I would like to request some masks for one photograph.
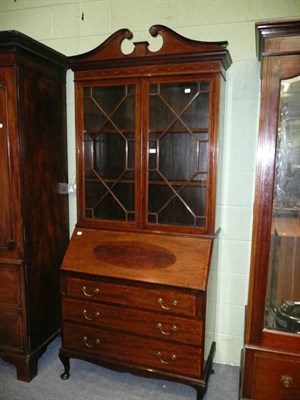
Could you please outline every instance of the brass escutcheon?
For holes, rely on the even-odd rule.
[[[290,376],[286,375],[282,375],[281,378],[281,384],[286,388],[291,388],[293,385],[293,378]]]

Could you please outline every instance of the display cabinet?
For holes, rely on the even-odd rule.
[[[65,101],[65,84],[67,65],[66,57],[19,32],[13,31],[2,31],[0,35],[0,236],[0,357],[16,365],[18,380],[30,381],[37,373],[38,360],[50,341],[58,334],[60,327],[59,270],[69,239],[68,226],[68,196],[66,188],[67,182],[67,155]]]
[[[68,59],[75,78],[77,178],[78,198],[78,221],[61,268],[62,288],[63,339],[60,357],[66,369],[61,378],[69,378],[71,356],[80,358],[114,368],[183,382],[195,386],[200,400],[206,389],[215,348],[213,342],[206,364],[204,360],[204,348],[207,283],[213,239],[216,231],[217,173],[219,132],[222,128],[225,72],[232,62],[224,42],[206,43],[188,39],[161,25],[150,27],[152,37],[161,36],[163,45],[156,53],[149,50],[147,42],[134,43],[134,51],[125,55],[120,48],[132,40],[132,33],[125,29],[115,33],[96,49]]]
[[[240,398],[250,400],[291,400],[300,398],[300,20],[256,24],[257,46],[258,57],[262,64],[261,75],[261,96],[257,166],[256,190],[255,199],[249,296],[246,318],[245,346],[242,353],[242,366]]]

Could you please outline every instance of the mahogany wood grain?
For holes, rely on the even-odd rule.
[[[163,235],[156,235],[152,233],[142,233],[88,229],[76,229],[73,234],[68,250],[64,258],[62,266],[62,271],[71,271],[90,274],[98,276],[106,276],[142,282],[150,282],[154,284],[161,284],[178,287],[199,290],[206,290],[208,270],[212,247],[212,239],[185,236]],[[127,264],[121,263],[118,265],[111,264],[99,259],[94,255],[93,251],[98,245],[113,241],[117,244],[131,240],[146,244],[153,244],[164,248],[175,255],[176,261],[171,265],[166,268],[161,269],[127,268]]]
[[[221,60],[227,70],[232,61],[229,53],[226,49],[228,43],[226,41],[220,42],[202,42],[186,38],[166,27],[162,25],[154,25],[148,30],[152,37],[159,35],[163,38],[163,45],[158,54],[161,57],[155,57],[156,54],[148,49],[149,42],[135,42],[134,51],[129,54],[124,54],[121,50],[121,44],[124,39],[131,40],[133,36],[131,31],[127,29],[121,29],[113,34],[104,42],[101,45],[90,51],[81,55],[70,57],[70,63],[73,70],[81,70],[103,68],[107,67],[111,68],[110,60],[115,60],[119,67],[137,64],[147,65],[151,64],[192,62],[195,60]]]
[[[132,33],[127,29],[122,29],[115,33],[102,44],[91,51],[80,55],[69,57],[70,66],[74,73],[76,106],[76,128],[78,208],[78,217],[77,226],[99,227],[128,230],[142,230],[185,233],[183,234],[213,235],[217,229],[215,225],[216,191],[217,181],[216,177],[218,154],[217,150],[218,132],[222,127],[219,123],[222,119],[220,113],[221,103],[220,92],[226,69],[231,65],[231,57],[226,47],[228,42],[202,42],[188,39],[161,25],[155,25],[149,29],[151,36],[161,35],[164,45],[156,52],[149,51],[147,42],[135,43],[135,50],[130,54],[123,54],[120,47],[122,41],[132,38]],[[153,224],[146,220],[147,200],[149,196],[147,185],[147,167],[148,161],[147,142],[148,128],[147,123],[148,105],[146,95],[148,85],[155,80],[163,84],[174,79],[184,81],[206,79],[211,82],[211,91],[209,109],[209,120],[208,182],[207,189],[206,216],[205,226],[200,227],[169,224]],[[83,145],[84,141],[83,94],[83,89],[88,86],[114,85],[117,78],[122,78],[118,84],[126,84],[130,82],[136,86],[136,148],[135,169],[136,173],[135,192],[135,207],[136,221],[93,220],[85,215],[85,179],[83,162],[85,155]]]
[[[8,305],[19,306],[21,305],[21,290],[22,280],[20,274],[20,270],[19,266],[8,265],[2,264],[0,271],[0,304],[4,304]]]
[[[288,236],[295,233],[295,227],[280,218],[273,218],[273,200],[277,144],[281,80],[293,78],[300,75],[300,20],[284,21],[261,22],[256,24],[257,55],[262,64],[261,73],[262,80],[260,110],[256,179],[253,224],[251,264],[248,302],[246,319],[245,346],[243,352],[241,369],[240,398],[250,400],[291,400],[300,397],[299,382],[300,336],[294,333],[285,333],[278,330],[265,328],[266,308],[266,296],[268,288],[268,279],[271,243],[271,238],[279,233],[287,232]],[[288,390],[281,381],[281,375],[293,376],[294,383]],[[290,269],[285,267],[285,273],[293,280]],[[299,264],[295,259],[297,267],[299,271]],[[295,295],[299,301],[299,293]]]
[[[18,138],[15,133],[18,129],[18,123],[17,114],[13,111],[17,109],[17,91],[16,70],[12,66],[0,69],[1,107],[0,116],[3,127],[0,129],[1,135],[0,144],[2,153],[7,155],[2,157],[1,166],[2,175],[1,176],[1,187],[3,191],[3,196],[1,196],[1,203],[2,207],[1,214],[1,221],[0,258],[16,260],[22,258],[24,251],[22,226],[17,222],[22,220],[21,210],[19,206],[21,194],[19,184],[13,185],[11,183],[20,181],[20,166],[18,162],[19,156]],[[9,146],[10,152],[6,151]]]
[[[111,279],[107,281],[99,279],[95,279],[95,275],[93,276],[94,280],[84,279],[79,275],[67,278],[64,287],[64,293],[72,298],[85,299],[90,298],[91,300],[108,302],[163,312],[164,311],[173,314],[178,314],[197,317],[203,311],[203,307],[205,303],[204,298],[189,291],[185,291],[174,288],[168,290],[165,285],[159,287],[155,285],[129,284],[124,281],[116,281]]]
[[[92,51],[69,57],[70,68],[74,71],[76,123],[76,147],[78,210],[77,224],[61,267],[63,342],[60,354],[65,370],[61,377],[67,380],[70,376],[70,357],[79,358],[105,366],[127,370],[139,374],[183,382],[194,386],[197,391],[197,400],[201,400],[206,391],[216,346],[213,341],[206,365],[204,364],[205,328],[208,277],[214,236],[219,228],[216,221],[218,151],[219,133],[223,126],[223,105],[225,73],[232,61],[225,42],[204,42],[188,39],[161,25],[155,25],[148,30],[153,37],[159,35],[163,41],[162,47],[156,52],[151,51],[147,42],[134,43],[134,50],[129,54],[123,54],[121,47],[123,41],[132,39],[132,33],[127,29],[119,30]],[[101,131],[103,124],[94,123],[92,93],[98,93],[102,103],[108,88],[121,87],[134,98],[135,107],[124,117],[131,123],[119,126],[114,120],[116,107],[98,118],[107,119],[106,130]],[[130,159],[128,155],[128,140],[121,154],[123,172],[130,172],[129,176],[121,176],[114,169],[114,162],[118,156],[112,151],[110,160],[101,141],[103,134],[110,135],[117,130],[123,138],[130,133],[134,146]],[[196,88],[194,94],[171,105],[166,101],[170,117],[151,109],[150,103],[159,104],[156,97],[150,101],[152,88],[165,87],[170,97],[171,89],[189,89],[190,85]],[[165,142],[160,149],[164,159],[156,160],[156,165],[152,172],[149,151],[150,135],[160,135]],[[131,208],[122,205],[113,189],[126,184],[129,190],[122,189],[122,198],[129,203]],[[119,204],[114,215],[112,205],[108,200],[103,207],[102,199],[107,197],[115,204]],[[97,169],[102,161],[105,165],[104,179]],[[89,147],[97,139],[97,157]],[[183,115],[192,103],[187,116],[188,124]],[[199,97],[200,103],[193,103]],[[174,178],[174,170],[179,171]],[[159,120],[165,121],[166,127]]]
[[[188,318],[184,318],[164,313],[153,313],[125,307],[93,302],[81,301],[69,298],[64,298],[62,306],[63,314],[65,319],[83,324],[88,324],[107,329],[123,331],[164,340],[179,342],[196,345],[202,345],[203,325],[203,321]]]
[[[89,354],[93,357],[99,356],[103,360],[121,361],[130,365],[141,366],[184,375],[194,377],[200,377],[202,368],[202,356],[199,347],[188,346],[162,342],[158,340],[149,339],[135,335],[133,336],[115,331],[110,331],[92,328],[66,322],[63,329],[64,345],[66,349]]]
[[[278,112],[279,98],[279,89],[280,79],[285,79],[300,73],[300,53],[299,55],[284,57],[267,57],[263,64],[263,77],[268,77],[267,81],[263,79],[263,86],[261,102],[261,109],[259,131],[257,169],[256,191],[254,209],[251,266],[250,277],[248,314],[247,319],[246,343],[259,344],[263,333],[264,316],[265,312],[264,307],[256,307],[256,304],[265,304],[265,299],[267,283],[269,253],[270,247],[270,238],[272,215],[272,208],[274,173],[275,154],[277,133],[277,121],[276,116]],[[282,346],[288,345],[289,340],[282,336]],[[264,154],[270,154],[270,157],[265,157]],[[264,89],[266,84],[268,89]]]
[[[247,365],[247,375],[243,385],[242,399],[285,400],[291,400],[298,399],[300,392],[300,362],[299,357],[292,353],[278,352],[262,348],[247,346],[245,356],[244,364]],[[290,381],[290,386],[286,387],[283,380],[286,376]]]
[[[17,31],[0,31],[0,122],[2,126],[0,130],[0,153],[4,155],[1,160],[0,189],[1,193],[0,232],[0,281],[3,286],[0,301],[0,307],[6,310],[0,314],[1,331],[0,346],[0,356],[8,360],[16,365],[18,379],[29,381],[36,375],[38,359],[49,343],[60,331],[59,267],[69,240],[68,229],[68,192],[62,193],[60,183],[67,183],[66,97],[65,90],[67,63],[66,57],[33,39]],[[10,312],[5,305],[15,300]],[[8,345],[6,340],[11,335]]]

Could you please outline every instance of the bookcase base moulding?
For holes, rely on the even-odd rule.
[[[224,42],[206,43],[188,39],[161,25],[154,25],[149,31],[151,36],[161,35],[164,45],[156,52],[149,51],[147,42],[134,43],[134,51],[124,55],[120,49],[123,41],[131,40],[132,33],[125,29],[116,32],[101,45],[87,53],[69,58],[70,67],[74,72],[75,85],[78,215],[77,224],[61,267],[62,319],[62,343],[60,357],[65,369],[61,379],[68,379],[70,375],[70,358],[80,358],[100,365],[141,375],[173,380],[188,384],[196,388],[198,400],[202,399],[206,391],[216,346],[213,341],[206,363],[204,362],[207,286],[213,241],[218,223],[215,210],[219,197],[217,178],[217,167],[219,155],[219,132],[223,125],[223,112],[225,71],[232,62]]]

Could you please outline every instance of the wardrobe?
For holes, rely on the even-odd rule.
[[[257,163],[256,185],[253,226],[251,266],[248,303],[246,313],[245,345],[242,352],[240,394],[240,399],[251,400],[292,400],[300,398],[300,20],[284,21],[258,22],[255,27],[258,59],[261,63],[261,93]]]
[[[30,381],[37,373],[38,360],[50,341],[54,339],[60,330],[59,268],[69,240],[66,115],[66,92],[65,87],[67,64],[66,57],[33,39],[17,31],[1,31],[0,36],[0,280],[0,357],[16,366],[17,378],[24,381]]]

